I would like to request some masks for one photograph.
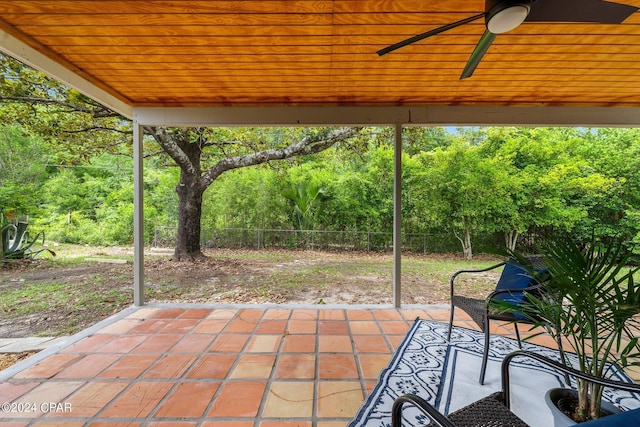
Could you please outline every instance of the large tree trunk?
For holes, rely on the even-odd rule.
[[[178,221],[178,225],[176,241],[173,258],[174,261],[192,261],[204,256],[201,250],[200,243],[201,225],[202,203],[202,198],[204,190],[201,188],[199,176],[190,176],[182,172],[181,179],[176,189],[179,198]]]
[[[286,147],[270,148],[238,155],[224,157],[203,173],[201,163],[202,148],[220,143],[224,147],[224,142],[208,141],[206,133],[201,129],[172,128],[170,131],[159,127],[145,127],[145,131],[150,134],[180,168],[181,172],[180,184],[176,187],[179,199],[178,229],[173,261],[191,261],[205,257],[200,248],[201,217],[203,193],[221,174],[227,171],[291,157],[318,153],[332,146],[336,143],[358,135],[360,128],[343,128],[314,133],[292,143]]]
[[[178,226],[173,261],[192,261],[205,257],[200,248],[202,207],[203,194],[207,187],[202,181],[201,165],[202,141],[195,143],[190,142],[188,137],[182,135],[176,142],[182,153],[189,161],[180,163],[181,174],[179,183],[176,188],[179,200],[178,211]]]

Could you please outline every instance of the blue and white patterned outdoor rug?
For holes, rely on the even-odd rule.
[[[484,333],[461,328],[453,328],[450,346],[447,340],[448,325],[437,322],[417,320],[409,331],[387,367],[381,373],[378,382],[357,414],[347,427],[387,427],[391,425],[391,408],[396,397],[408,393],[417,394],[435,406],[442,414],[447,414],[496,391],[501,390],[500,373],[500,364],[505,355],[518,349],[517,340],[492,335],[489,357],[484,386],[479,385],[478,381],[484,344]],[[528,358],[516,358],[510,363],[511,393],[511,410],[532,427],[553,425],[551,414],[544,401],[544,393],[550,388],[566,386],[562,376]],[[640,401],[630,393],[605,390],[605,399],[624,409],[640,408]],[[404,412],[404,426],[426,426],[425,417],[420,412],[407,406]],[[558,351],[524,342],[522,348],[559,360]],[[631,381],[623,372],[617,372],[613,377],[619,380]]]

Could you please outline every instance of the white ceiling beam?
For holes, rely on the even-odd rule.
[[[200,107],[135,107],[133,114],[137,121],[144,125],[169,126],[276,126],[389,125],[474,126],[566,126],[601,127],[640,127],[640,108],[595,107],[509,107],[473,106],[425,106],[423,107],[218,107],[214,108]]]
[[[59,63],[4,31],[0,29],[0,51],[18,60],[31,67],[41,71],[60,82],[70,87],[75,89],[98,102],[104,106],[116,112],[129,119],[133,119],[132,106],[97,86],[77,73],[70,70]]]

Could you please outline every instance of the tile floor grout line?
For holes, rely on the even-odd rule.
[[[209,350],[215,341],[216,338],[212,338],[211,343],[207,345],[205,349],[196,353],[198,355],[189,367],[185,371],[182,377],[185,383],[189,380],[188,375],[195,370],[195,367],[210,353]],[[191,380],[200,380],[202,379],[196,378],[191,378]],[[180,342],[178,341],[170,348],[172,348]],[[215,334],[210,334],[213,335]]]
[[[347,329],[349,333],[352,349],[354,360],[358,374],[359,381],[362,393],[365,399],[368,394],[366,384],[366,380],[362,369],[359,351],[356,344],[355,339],[351,325],[352,320],[349,318],[347,309],[345,311],[345,317],[347,320]],[[383,334],[385,332],[381,331]]]
[[[256,417],[254,417],[254,427],[258,427],[262,421],[262,414],[265,408],[266,402],[269,396],[270,387],[271,383],[271,378],[274,373],[279,355],[280,354],[276,352],[269,376],[266,380],[264,390],[261,397],[260,402],[257,409]],[[258,336],[257,331],[260,323],[264,318],[269,309],[265,308],[260,319],[256,319],[256,324],[253,329],[252,333],[247,341],[247,346],[252,341],[252,337]],[[281,345],[283,340],[280,340],[278,348],[279,351]],[[258,352],[258,354],[269,354],[269,352],[262,353]]]
[[[263,416],[270,391],[272,385],[274,381],[274,377],[279,360],[282,354],[282,349],[285,343],[285,339],[287,335],[283,333],[275,356],[273,365],[270,373],[269,378],[267,378],[266,386],[259,406],[257,415],[254,421],[254,427],[258,427],[263,420]],[[293,310],[291,310],[288,316],[287,321],[287,325],[284,326],[286,328],[289,322],[293,315]],[[265,315],[267,310],[270,310],[266,308]]]
[[[131,306],[125,308],[121,311],[106,318],[89,327],[46,349],[41,351],[26,359],[1,371],[0,372],[0,383],[1,383],[34,366],[50,356],[57,354],[62,350],[80,341],[82,339],[94,335],[103,328],[120,320],[139,310],[139,307]]]
[[[312,420],[312,425],[315,427],[319,421],[319,412],[320,388],[320,317],[320,310],[316,311],[315,328],[315,349],[314,353],[315,359],[313,389]]]
[[[158,363],[167,353],[173,346],[173,345],[164,351],[158,353],[158,356],[155,361],[148,366],[134,378],[129,379],[129,384],[102,406],[102,408],[95,413],[92,419],[100,419],[100,415],[106,411],[110,406],[126,395],[127,392],[135,387],[140,381],[144,380],[143,375],[148,372],[153,367],[157,365]],[[140,345],[152,337],[158,335],[158,330],[151,333],[145,330],[144,335],[148,335],[146,339],[140,343]],[[160,382],[160,379],[155,379],[159,382]],[[149,414],[153,413],[153,409]],[[148,320],[147,318],[142,320]]]
[[[389,349],[391,354],[395,353],[395,349],[393,344],[389,338],[388,334],[382,326],[382,320],[378,319],[373,312],[371,314],[373,318],[373,320],[381,332]]]
[[[94,417],[98,417],[107,410],[107,408],[141,382],[155,382],[162,383],[167,382],[167,379],[161,378],[144,378],[144,375],[160,363],[163,358],[172,354],[170,350],[178,344],[179,340],[161,352],[157,352],[158,356],[155,361],[148,366],[134,378],[128,379],[130,384],[125,387],[118,393],[97,412]],[[175,381],[172,387],[169,388],[163,398],[159,400],[146,417],[152,417],[159,409],[162,404],[167,400],[169,396],[178,386],[179,382],[172,378],[171,381]],[[134,349],[153,337],[163,335],[162,329],[155,331],[145,331],[143,334],[147,336],[145,340],[138,344]],[[191,364],[195,363],[199,358],[197,357]],[[119,378],[112,378],[114,383]],[[181,378],[183,378],[188,370],[186,370]],[[123,357],[129,353],[124,353]]]
[[[84,388],[96,382],[114,383],[121,382],[126,382],[126,380],[133,381],[130,379],[108,378],[109,381],[103,381],[105,380],[98,377],[99,373],[94,375],[92,379],[85,379],[81,385],[65,398],[60,400],[61,403],[67,401],[65,400],[71,399],[76,395],[80,393]],[[104,411],[105,408],[115,401],[116,398],[125,390],[130,387],[130,384],[122,388],[120,392],[115,394],[110,400],[103,405],[101,409],[96,412],[91,418],[97,417],[99,413]],[[109,367],[124,357],[127,353],[123,353],[120,358],[110,364]],[[107,368],[106,368],[100,372],[104,372]],[[50,379],[46,381],[47,383]],[[40,384],[44,384],[44,382]]]
[[[247,338],[240,349],[232,353],[236,356],[233,362],[227,371],[224,378],[220,378],[220,383],[217,389],[211,399],[204,412],[206,418],[217,418],[214,416],[208,416],[211,412],[215,403],[222,393],[222,391],[226,385],[235,382],[231,379],[229,377],[238,365],[242,354],[243,354],[251,341],[253,333],[249,333]],[[223,328],[217,333],[221,336],[226,333],[225,331],[230,324],[235,320],[239,318],[242,309],[238,309],[234,315],[229,319],[225,319],[228,321]],[[238,382],[244,381],[240,377],[237,381]],[[212,354],[221,354],[216,352],[212,352]],[[232,334],[235,335],[245,335],[243,334]],[[252,329],[255,330],[256,326]],[[216,310],[214,309],[212,313]]]
[[[162,398],[158,400],[154,408],[149,412],[148,417],[155,418],[155,416],[165,403],[171,399],[173,394],[182,384],[186,383],[188,373],[192,370],[199,360],[201,360],[207,352],[198,352],[196,357],[192,360],[188,367],[184,370],[179,378],[173,379],[173,384],[166,392]],[[166,355],[169,355],[171,350],[178,345],[180,341],[190,334],[195,328],[198,325],[204,320],[199,318],[199,322],[190,329],[180,334],[182,338],[178,340],[171,346],[167,350]],[[151,336],[156,336],[162,334],[162,330],[166,329],[166,327],[156,332]],[[174,320],[180,319],[187,311],[186,309],[185,311],[175,318]],[[160,359],[159,357],[153,365],[155,366]],[[150,365],[144,372],[148,372],[151,367]],[[206,409],[201,416],[202,418],[206,413]],[[145,374],[142,373],[138,376],[140,377]]]
[[[273,331],[280,327],[274,324],[261,327],[261,322],[268,320],[282,320],[281,313],[271,313],[270,307],[259,310],[255,306],[251,307],[252,312],[244,312],[244,307],[231,310],[227,307],[214,308],[210,307],[210,315],[202,317],[202,313],[194,313],[190,316],[187,310],[174,312],[173,317],[159,317],[155,320],[166,320],[163,329],[133,332],[129,335],[142,335],[145,339],[133,346],[130,352],[111,352],[114,359],[98,373],[92,373],[91,378],[77,382],[82,383],[71,390],[70,397],[77,395],[88,384],[94,383],[95,390],[103,390],[103,387],[109,387],[111,391],[121,390],[116,394],[109,392],[107,396],[110,400],[99,407],[94,416],[84,417],[79,416],[73,417],[71,413],[68,418],[60,418],[62,422],[66,420],[73,421],[77,420],[87,422],[96,421],[109,422],[117,420],[125,420],[145,426],[151,423],[159,421],[172,422],[179,420],[191,421],[194,425],[202,426],[209,422],[230,421],[250,422],[256,427],[265,422],[276,424],[285,420],[292,421],[292,425],[300,423],[307,427],[309,421],[316,427],[325,423],[332,426],[345,422],[346,416],[352,416],[351,409],[338,412],[332,410],[334,403],[326,407],[328,412],[324,412],[325,417],[320,417],[321,407],[318,403],[320,392],[330,393],[334,390],[331,386],[323,390],[321,386],[320,372],[323,368],[320,364],[321,349],[320,344],[321,338],[320,325],[323,321],[338,320],[338,310],[346,323],[346,330],[356,366],[356,370],[359,380],[343,377],[327,379],[328,382],[343,383],[348,382],[353,383],[351,389],[353,402],[357,394],[366,398],[367,379],[363,378],[364,374],[360,358],[372,351],[376,353],[374,345],[382,347],[381,343],[374,340],[370,342],[358,337],[383,336],[386,349],[384,355],[392,355],[395,351],[393,345],[401,328],[400,323],[395,324],[394,320],[402,320],[405,325],[411,323],[410,317],[414,317],[415,311],[407,312],[390,308],[386,314],[380,309],[376,311],[377,315],[373,315],[374,309],[369,308],[370,317],[366,318],[359,313],[356,319],[350,319],[349,314],[352,309],[343,307],[332,308],[324,313],[316,307],[304,309],[316,314],[312,320],[310,314],[305,313],[297,314],[295,308],[290,308],[286,318],[287,323],[284,328],[289,328],[289,323],[295,318],[302,320],[311,320],[315,328],[313,340],[307,340],[308,344],[315,343],[314,352],[305,351],[304,354],[313,355],[313,373],[307,371],[306,376],[315,376],[311,381],[313,385],[313,401],[311,405],[312,418],[300,417],[265,418],[264,414],[280,415],[279,411],[269,412],[267,407],[268,393],[271,384],[278,382],[300,382],[300,378],[276,378],[276,372],[285,355],[302,354],[295,351],[284,352],[286,340],[283,336],[275,347],[265,346],[265,344],[274,343],[275,339],[264,339],[255,347],[250,347],[255,339],[264,335],[277,335]],[[241,416],[234,416],[237,412],[230,411],[223,417],[217,417],[213,414],[209,415],[212,406],[219,395],[223,385],[245,381],[249,381],[241,378],[231,379],[230,375],[237,366],[241,356],[251,348],[255,351],[268,353],[274,358],[258,408],[258,416],[254,419]],[[175,416],[171,417],[158,417],[160,409],[167,401],[175,390],[178,384],[203,382],[204,381],[219,386],[206,405],[205,412],[199,417],[184,418]],[[152,383],[172,383],[164,394],[158,393],[162,398],[158,400],[152,400],[153,406],[147,416],[127,417],[120,417],[127,412],[113,412],[113,418],[99,416],[128,390],[132,384],[139,384],[145,381],[151,390],[155,387]],[[188,378],[189,374],[193,372],[198,363],[207,355],[213,354],[224,355],[233,355],[233,362],[222,379],[216,381],[212,378]],[[179,360],[186,360],[191,359],[188,364],[178,366],[185,366],[179,377],[165,378],[142,378],[146,374],[160,363],[162,358],[169,355],[180,355]],[[130,359],[132,363],[143,362],[144,369],[140,370],[133,367],[132,371],[137,373],[136,378],[130,378],[130,374],[124,371],[124,377],[98,378],[105,372],[124,360],[129,355],[142,355],[150,354],[155,357],[152,363],[147,363],[151,358]],[[224,309],[230,312],[221,314],[217,320],[224,320],[224,324],[220,329],[213,323],[202,329],[216,330],[216,332],[205,332],[210,338],[190,339],[181,344],[184,339],[192,335],[192,331],[202,325],[204,321],[214,318],[213,313]],[[188,331],[180,332],[165,330],[172,321],[193,318],[193,324]],[[211,351],[219,337],[231,337],[233,336],[244,337],[244,342],[240,338],[229,341],[228,345],[221,347],[224,352],[217,352]],[[96,353],[94,345],[101,340],[95,340],[87,343],[86,347],[91,349],[73,353],[85,357],[92,354],[102,354],[109,355],[110,353]],[[114,327],[110,329],[110,340],[98,345],[102,347],[111,343],[119,336],[116,330],[125,329],[125,323],[120,327]],[[233,321],[238,319],[251,322],[251,331],[247,332],[248,324],[237,324],[238,331],[226,331]],[[16,383],[25,382],[34,382],[41,385],[49,381],[41,378],[35,379],[25,379],[12,380]],[[157,341],[149,343],[149,351],[138,353],[134,351],[157,336]],[[48,417],[44,416],[26,421],[31,425],[47,420]],[[191,351],[190,342],[197,343],[199,349],[205,347],[202,351]],[[123,389],[111,387],[107,384],[121,381]],[[340,330],[331,326],[324,329],[328,334]],[[130,343],[137,340],[132,339],[121,342],[128,345],[122,348],[128,349]],[[372,376],[372,364],[368,362],[366,370]],[[72,381],[72,378],[54,379],[54,382]],[[30,389],[18,395],[17,399],[33,391]],[[119,404],[135,404],[132,400],[123,401]],[[180,337],[164,339],[165,335],[175,335]],[[299,329],[304,332],[300,335],[308,335],[309,329]],[[250,381],[264,382],[266,380],[250,378]],[[375,325],[379,332],[373,333],[374,328],[366,325]],[[152,347],[159,347],[162,351],[151,351]],[[336,385],[335,391],[340,392],[342,386]],[[52,370],[56,368],[57,363],[50,363]],[[356,341],[360,342],[362,351],[357,348]],[[132,321],[138,317],[134,312],[131,316]],[[356,320],[368,322],[356,325]],[[180,329],[181,324],[176,324],[174,329]],[[419,317],[430,315],[427,311]],[[332,348],[325,348],[326,352],[331,352]],[[457,316],[456,322],[464,320]],[[178,411],[166,414],[177,415]],[[441,313],[436,313],[436,317],[442,317]],[[308,384],[305,393],[310,392]],[[332,398],[331,402],[342,400]],[[388,332],[382,328],[383,323]],[[137,326],[131,321],[133,328]],[[206,399],[198,403],[204,404]],[[307,363],[311,360],[307,356]],[[348,341],[343,338],[344,344]],[[330,341],[321,341],[325,344]],[[306,349],[310,346],[305,343]],[[80,337],[76,342],[85,337]],[[85,409],[92,408],[88,405]],[[126,369],[124,364],[121,368]],[[288,387],[283,385],[284,390]]]
[[[131,379],[107,378],[103,379],[99,378],[99,375],[107,370],[111,366],[124,358],[128,353],[111,353],[103,352],[102,354],[120,354],[120,356],[107,367],[92,376],[92,378],[79,379],[67,378],[55,378],[57,374],[39,384],[41,385],[52,380],[55,382],[60,381],[76,381],[84,383],[60,401],[62,402],[71,398],[80,392],[85,387],[93,382],[110,382],[114,383],[129,380],[130,384],[123,388],[120,392],[115,394],[109,401],[104,404],[102,408],[95,413],[91,418],[95,418],[105,411],[107,407],[113,403],[127,390],[137,383],[137,379],[150,369],[155,363],[150,365],[135,378]],[[95,354],[95,350],[103,347],[117,338],[118,334],[103,334],[106,335],[112,335],[112,338],[95,349],[89,352],[85,351],[77,353],[84,356],[76,362],[78,362],[89,355]],[[129,316],[124,317],[115,321],[126,319]],[[85,336],[81,339],[87,338],[92,335]],[[146,339],[136,346],[134,348],[146,341]],[[74,365],[73,364],[68,367],[66,369]],[[59,372],[58,373],[64,371],[64,369]],[[79,342],[80,340],[75,341]]]

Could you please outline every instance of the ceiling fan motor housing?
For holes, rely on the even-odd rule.
[[[488,30],[494,34],[499,34],[507,32],[519,26],[528,16],[532,4],[534,0],[485,0],[485,23]]]

